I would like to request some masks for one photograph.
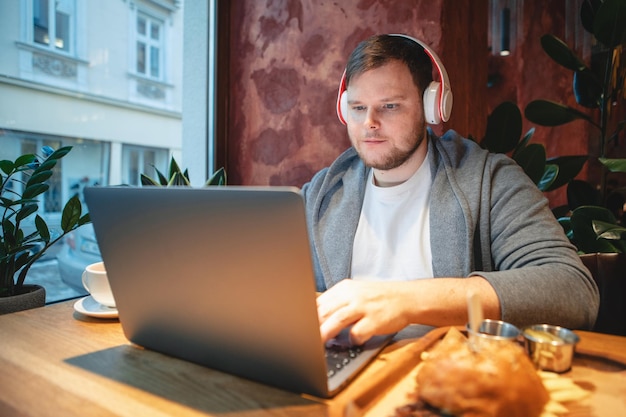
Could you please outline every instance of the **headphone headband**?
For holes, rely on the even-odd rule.
[[[424,43],[412,37],[402,34],[389,34],[389,36],[401,37],[412,41],[421,46],[436,68],[439,75],[439,81],[432,81],[423,94],[424,110],[426,121],[431,124],[437,124],[448,121],[451,113],[453,98],[447,73],[441,61],[436,53]],[[347,88],[346,81],[346,69],[344,71],[340,82],[337,103],[337,114],[340,121],[345,125],[346,123],[344,116],[347,108],[347,99],[345,93]]]

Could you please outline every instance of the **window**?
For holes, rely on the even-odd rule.
[[[63,51],[69,53],[73,53],[73,21],[75,14],[75,9],[74,0],[33,0],[33,42],[57,51]]]
[[[0,113],[0,159],[13,160],[24,152],[40,153],[43,144],[55,148],[70,145],[74,148],[60,163],[51,184],[51,191],[41,196],[40,215],[45,218],[53,233],[58,233],[62,206],[75,194],[82,196],[84,187],[98,185],[139,184],[139,174],[144,173],[155,178],[155,167],[166,174],[170,158],[174,157],[183,169],[189,168],[195,186],[202,187],[211,162],[209,132],[212,79],[209,52],[214,35],[197,36],[198,26],[207,29],[217,3],[176,0],[14,0],[15,7],[2,7],[2,19],[16,23],[5,25],[0,33],[5,59],[0,61],[0,101],[6,104]],[[84,294],[79,278],[85,265],[98,260],[99,254],[91,226],[86,226],[70,237],[56,244],[29,273],[29,282],[42,284],[46,289],[46,302],[53,302]],[[183,55],[183,33],[190,19],[195,32],[186,37],[193,40],[192,54]],[[183,141],[183,119],[187,124],[184,130],[189,139]],[[193,112],[183,118],[183,109]],[[16,189],[22,185],[16,180],[12,186]]]
[[[14,160],[18,155],[25,154],[41,155],[41,147],[48,146],[56,150],[63,146],[72,146],[71,158],[67,157],[59,161],[49,182],[50,190],[39,197],[40,201],[39,214],[56,228],[64,205],[71,195],[78,194],[82,198],[82,191],[85,186],[107,185],[106,170],[102,170],[102,161],[108,160],[109,154],[109,146],[103,142],[28,132],[3,129],[0,133],[0,159]],[[15,183],[13,187],[22,187],[22,183]]]
[[[141,173],[158,180],[155,169],[159,169],[165,176],[168,173],[162,169],[167,166],[168,151],[165,149],[153,149],[142,147],[127,145],[123,149],[123,162],[124,170],[123,183],[131,185],[140,185],[141,182],[140,177]]]
[[[141,75],[151,78],[159,80],[163,79],[163,67],[162,63],[163,49],[163,23],[144,14],[138,14],[136,28],[137,32],[136,53],[136,72]]]

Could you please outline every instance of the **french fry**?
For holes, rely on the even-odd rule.
[[[568,412],[568,410],[563,404],[575,401],[579,401],[589,396],[590,392],[582,388],[569,378],[552,372],[542,371],[538,371],[539,376],[541,377],[542,381],[550,396],[550,400],[544,409],[544,412],[541,417],[547,417],[551,415],[557,416]]]
[[[539,375],[544,381],[548,379],[560,378],[560,376],[554,372],[544,371],[539,370],[538,373]]]
[[[539,330],[525,329],[525,333],[540,342],[563,342],[563,340],[557,336],[550,333],[550,332]]]
[[[550,398],[561,403],[563,403],[575,401],[579,401],[589,396],[590,394],[589,392],[579,387],[578,388],[566,389],[568,390],[555,391],[554,393],[550,393]]]
[[[568,412],[568,409],[560,403],[553,400],[551,400],[545,405],[544,410],[544,412],[546,412],[554,414],[563,414]]]
[[[561,377],[557,378],[543,380],[544,385],[549,392],[554,392],[562,390],[579,388],[572,380],[568,378]]]

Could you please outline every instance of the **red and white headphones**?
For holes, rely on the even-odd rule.
[[[448,121],[450,116],[453,102],[453,97],[447,73],[441,61],[435,52],[422,42],[412,37],[402,34],[391,34],[388,36],[396,36],[405,38],[413,41],[422,47],[436,68],[440,81],[432,81],[423,93],[423,105],[426,122],[430,124],[437,124]],[[342,124],[347,124],[343,114],[347,114],[348,108],[346,90],[346,71],[344,70],[340,83],[337,102],[337,115]]]

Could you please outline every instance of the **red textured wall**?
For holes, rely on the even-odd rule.
[[[532,99],[547,98],[575,106],[571,90],[571,73],[554,63],[542,50],[539,41],[542,34],[549,33],[564,37],[566,0],[527,0],[523,2],[523,19],[513,54],[505,58],[492,56],[488,50],[488,0],[352,0],[331,2],[319,0],[230,0],[229,73],[226,152],[225,160],[231,184],[286,185],[300,186],[350,145],[345,130],[335,116],[337,86],[348,55],[358,42],[375,33],[406,33],[423,40],[439,53],[450,75],[455,101],[451,121],[444,126],[479,139],[483,136],[488,112],[504,100],[515,101],[522,110]],[[581,120],[569,125],[555,128],[537,127],[533,141],[546,144],[548,156],[588,154],[589,135],[595,135]],[[563,190],[547,194],[553,207],[566,202]],[[499,76],[500,82],[487,89],[487,74]],[[524,132],[534,125],[524,120]]]
[[[368,0],[335,2],[306,0],[261,1],[253,0],[237,0],[231,2],[229,115],[227,164],[230,184],[302,185],[317,171],[328,164],[350,145],[345,129],[335,115],[337,87],[349,53],[362,40],[376,33],[406,33],[421,39],[438,51],[445,62],[446,56],[457,57],[457,51],[442,46],[444,20],[449,20],[459,37],[468,40],[467,27],[457,28],[459,20],[469,20],[468,14],[454,7],[449,19],[445,19],[446,9],[443,0],[394,1],[390,0]],[[462,78],[469,72],[464,68],[453,64],[450,77],[461,85],[453,75],[456,71]],[[453,120],[466,120],[460,107],[453,111]],[[468,90],[462,91],[455,99],[461,103]],[[468,48],[462,48],[462,54],[472,53]],[[473,4],[485,4],[483,0],[473,0]],[[471,4],[466,0],[455,4]],[[486,60],[483,73],[486,81]]]

